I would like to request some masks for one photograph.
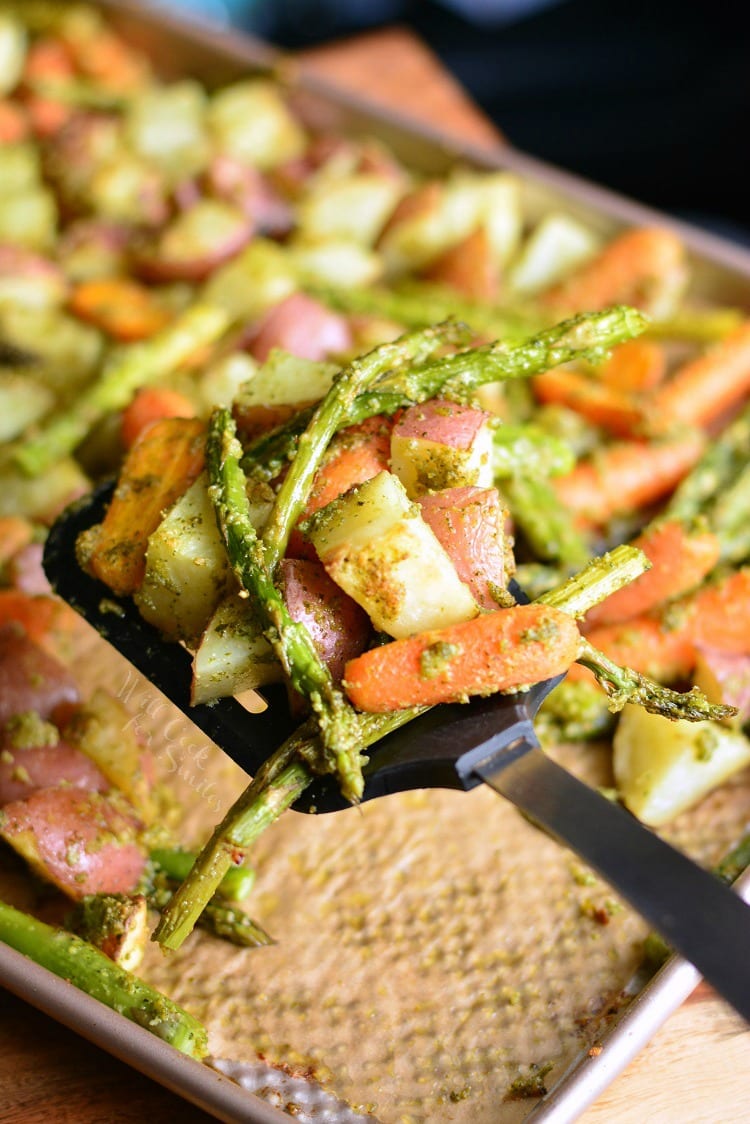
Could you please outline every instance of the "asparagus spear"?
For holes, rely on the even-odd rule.
[[[333,680],[327,667],[320,659],[306,627],[292,618],[268,571],[265,552],[252,524],[246,492],[246,478],[240,466],[241,451],[230,412],[220,407],[210,419],[206,448],[206,459],[210,482],[209,490],[232,568],[242,587],[252,594],[266,623],[266,635],[295,689],[309,699],[319,724],[322,752],[317,755],[314,766],[318,772],[337,772],[344,796],[354,803],[361,796],[362,786],[358,717]]]
[[[568,510],[561,505],[557,496],[546,480],[526,474],[518,474],[500,482],[499,487],[507,503],[514,521],[520,529],[536,557],[549,562],[557,563],[564,567],[577,567],[583,565],[591,556],[591,552],[584,538],[575,526]]]
[[[182,1052],[199,1060],[208,1054],[207,1032],[200,1022],[173,1001],[112,961],[96,948],[72,933],[48,925],[0,901],[0,939],[10,946],[169,1043]]]
[[[619,666],[583,638],[577,662],[589,668],[610,699],[610,708],[618,712],[627,703],[634,703],[653,713],[672,719],[686,719],[690,721],[700,721],[708,719],[719,721],[732,717],[737,713],[734,707],[710,703],[696,686],[685,692],[677,692],[658,683],[632,669]]]
[[[487,336],[520,339],[539,329],[549,318],[526,309],[498,307],[461,298],[459,294],[427,283],[413,281],[408,283],[403,282],[391,288],[339,288],[315,286],[307,288],[313,295],[335,309],[349,313],[370,314],[385,317],[407,327],[419,328],[456,316]]]
[[[688,521],[701,514],[704,508],[750,461],[750,403],[722,432],[720,441],[711,442],[695,466],[674,491],[662,514],[666,518]]]
[[[460,351],[455,355],[436,359],[380,379],[376,386],[358,396],[342,425],[350,425],[380,413],[391,414],[402,407],[422,402],[439,394],[465,399],[479,386],[501,380],[524,379],[552,367],[577,359],[599,361],[607,350],[640,334],[648,322],[640,312],[624,306],[616,306],[601,312],[578,315],[515,345],[500,341]],[[267,469],[270,475],[275,475],[296,450],[299,435],[307,426],[312,410],[300,412],[283,425],[259,437],[247,447],[242,464],[249,470]]]
[[[263,542],[266,566],[271,575],[285,551],[290,533],[305,507],[317,471],[332,437],[349,419],[356,399],[381,376],[395,377],[407,365],[427,359],[442,347],[464,340],[468,330],[452,321],[406,335],[393,342],[381,345],[362,357],[356,358],[337,375],[329,391],[315,409],[304,431],[299,438],[294,459],[279,491],[263,532]]]
[[[629,544],[623,544],[602,555],[591,559],[581,571],[571,576],[555,588],[537,597],[539,602],[555,607],[579,619],[597,604],[604,600],[617,590],[630,583],[651,567],[650,561],[641,550]]]
[[[152,938],[166,948],[177,950],[190,933],[208,902],[233,864],[241,862],[262,832],[299,798],[315,777],[306,761],[319,753],[315,722],[310,720],[286,740],[266,761],[248,786],[215,829],[188,875],[164,910]],[[424,708],[379,715],[361,715],[361,748],[365,748],[419,714]]]
[[[168,374],[199,349],[222,335],[229,324],[228,314],[219,308],[203,305],[195,305],[187,310],[162,332],[147,341],[120,350],[105,367],[100,376],[65,410],[56,414],[34,437],[18,445],[12,454],[16,464],[29,476],[38,476],[73,451],[93,427],[106,414],[124,407],[137,389]]]
[[[267,947],[275,943],[272,937],[258,924],[240,909],[214,895],[205,906],[202,913],[196,922],[196,926],[221,939],[240,947],[251,948]],[[161,912],[171,900],[176,888],[175,884],[166,880],[151,888],[147,896],[148,904],[151,908]],[[226,873],[232,875],[234,867]]]
[[[728,308],[710,308],[706,309],[690,308],[677,311],[668,317],[653,320],[647,330],[648,335],[656,339],[670,339],[708,344],[720,341],[738,327],[746,316],[740,309]]]
[[[154,868],[154,879],[161,877],[170,881],[181,882],[187,877],[195,862],[196,853],[178,848],[158,848],[151,850],[149,857]],[[232,867],[227,873],[217,889],[217,894],[232,901],[243,901],[249,896],[255,881],[255,872],[251,867],[243,866],[241,867]]]
[[[705,515],[709,526],[719,538],[722,561],[735,564],[744,561],[750,554],[750,527],[747,514],[750,509],[750,465],[745,464],[732,481],[724,486],[705,508]]]
[[[566,474],[574,467],[575,455],[567,441],[533,424],[501,423],[495,426],[493,437],[492,467],[495,480],[504,480],[516,476],[521,465],[525,476],[546,477]]]

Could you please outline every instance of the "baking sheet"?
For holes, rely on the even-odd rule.
[[[260,1053],[282,1073],[311,1075],[316,1085],[384,1121],[452,1120],[465,1121],[572,1120],[629,1059],[632,1029],[611,1030],[637,993],[649,1035],[667,1014],[678,991],[642,993],[632,986],[645,927],[575,860],[486,791],[404,794],[337,817],[315,819],[289,815],[262,840],[256,854],[260,875],[252,907],[257,919],[280,938],[275,949],[239,953],[198,934],[168,963],[154,948],[142,973],[209,1022],[213,1053],[230,1061],[253,1060]],[[308,80],[298,96],[305,116],[345,130],[376,132],[420,170],[442,172],[459,156],[483,166],[512,168],[526,179],[526,210],[539,213],[558,200],[606,233],[623,223],[664,222],[662,217],[505,148],[489,155],[431,134]],[[33,1003],[220,1118],[264,1122],[280,1115],[206,1067],[191,1063],[142,1031],[64,984],[0,947],[0,980]],[[80,659],[88,686],[100,681],[127,699],[165,774],[190,810],[185,827],[198,839],[245,778],[113,655],[106,658],[82,630]],[[190,72],[211,84],[225,81],[272,57],[260,46],[125,4],[105,4],[125,32],[176,74]],[[750,781],[741,776],[671,827],[669,837],[705,862],[713,862],[745,827]],[[743,250],[675,223],[694,253],[698,288],[724,302],[750,305],[750,257]],[[610,781],[606,748],[562,749],[564,762],[596,784]],[[552,1092],[541,1102],[511,1094],[517,1077],[532,1077],[552,1064],[542,1083]],[[589,1059],[575,1071],[604,1075],[570,1092],[569,1074],[555,1095],[555,1083],[581,1058]],[[599,904],[612,916],[605,927],[595,920]],[[589,1054],[606,1037],[607,1050]]]

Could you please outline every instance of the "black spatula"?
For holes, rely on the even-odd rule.
[[[364,800],[416,787],[471,788],[483,781],[518,806],[529,817],[578,854],[604,878],[750,1022],[750,910],[728,887],[663,841],[623,810],[555,764],[540,748],[532,724],[539,706],[556,681],[545,681],[526,692],[437,707],[388,736],[370,750],[370,763],[365,772]],[[107,588],[84,573],[74,560],[77,534],[101,520],[112,489],[105,487],[69,508],[52,528],[45,547],[44,567],[54,589],[239,765],[252,774],[292,729],[284,691],[265,691],[269,706],[261,714],[251,714],[233,698],[208,705],[190,706],[191,656],[177,644],[167,642],[141,618],[131,599],[117,599]],[[333,780],[321,779],[311,786],[296,806],[299,811],[329,812],[346,808]]]

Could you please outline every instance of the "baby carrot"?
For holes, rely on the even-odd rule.
[[[341,430],[334,440],[328,458],[316,475],[305,510],[300,518],[302,522],[357,484],[363,483],[389,468],[391,431],[393,419],[380,415],[375,415],[362,422]],[[287,550],[289,557],[317,558],[315,550],[299,529],[295,528],[292,532]]]
[[[167,326],[171,319],[170,315],[147,288],[128,278],[120,277],[95,278],[82,282],[73,289],[69,302],[70,310],[81,319],[93,324],[122,342],[132,342],[148,338]]]
[[[565,406],[615,436],[626,437],[633,435],[638,429],[641,419],[641,411],[635,402],[615,387],[576,371],[563,368],[555,368],[534,377],[533,382],[534,393],[541,403]]]
[[[499,272],[497,258],[485,226],[480,226],[456,245],[451,247],[425,269],[422,275],[425,279],[457,291],[465,296],[478,301],[496,302],[499,290]]]
[[[620,623],[600,625],[586,633],[586,637],[592,645],[616,663],[628,667],[661,683],[670,683],[687,678],[692,670],[696,656],[694,643],[683,628],[667,628],[658,615],[643,614]],[[587,680],[592,681],[590,671],[576,663],[570,670],[570,681]]]
[[[571,275],[542,295],[542,303],[560,310],[575,309],[601,309],[610,304],[625,303],[652,309],[662,294],[672,294],[680,288],[685,279],[685,252],[681,239],[663,227],[631,229],[614,238],[599,254]]]
[[[21,626],[30,638],[41,643],[55,627],[60,624],[69,611],[65,605],[56,598],[45,594],[30,595],[16,589],[0,589],[0,627],[10,623],[15,623]]]
[[[188,398],[179,392],[166,387],[142,387],[135,395],[132,401],[123,411],[121,422],[121,438],[126,449],[130,449],[142,432],[156,421],[169,417],[178,417],[187,418],[194,417],[196,411]]]
[[[684,607],[685,615],[684,627],[697,647],[712,647],[735,654],[750,654],[750,568],[746,567],[731,573],[720,581],[708,583],[687,600]]]
[[[746,320],[734,331],[699,357],[685,364],[669,379],[651,393],[644,404],[645,419],[650,429],[660,432],[681,426],[707,426],[744,398],[750,391],[750,320]]]
[[[584,522],[602,526],[616,515],[631,512],[654,502],[668,494],[697,461],[704,447],[704,437],[695,430],[672,439],[657,442],[635,441],[622,441],[604,447],[587,460],[581,462],[569,473],[551,481],[561,503]]]
[[[429,631],[377,647],[348,662],[345,669],[344,686],[351,701],[362,711],[387,712],[413,706],[465,700],[468,696],[512,689],[553,677],[567,670],[578,655],[580,635],[573,619],[564,612],[542,604],[529,604],[491,612],[447,628]]]
[[[0,566],[8,562],[18,550],[27,545],[33,539],[33,528],[30,522],[19,516],[0,517]]]
[[[695,664],[699,648],[711,647],[726,653],[750,654],[750,567],[732,573],[718,581],[710,583],[670,605],[661,613],[643,614],[618,624],[600,625],[587,632],[587,640],[611,659],[662,682],[671,682],[689,677]],[[572,678],[586,677],[585,669],[571,669]]]
[[[202,471],[204,464],[205,426],[199,419],[164,418],[146,429],[125,458],[113,498],[102,523],[81,535],[78,543],[81,565],[119,595],[132,594],[143,581],[148,538],[160,522],[163,511],[179,498]]]
[[[638,338],[624,343],[612,349],[610,356],[597,370],[597,377],[607,386],[615,388],[623,392],[639,392],[649,390],[659,384],[665,376],[667,367],[666,352],[661,344],[653,340]]]
[[[355,485],[370,479],[389,466],[392,419],[376,415],[359,424],[344,429],[337,436],[331,453],[320,470],[314,483],[305,513],[305,519],[332,501]]]
[[[720,545],[717,536],[708,530],[691,530],[678,520],[655,523],[634,540],[633,544],[644,552],[652,564],[649,570],[593,608],[586,616],[587,626],[619,622],[651,610],[664,601],[680,596],[698,585],[719,561]]]
[[[23,107],[7,98],[6,100],[0,100],[0,144],[11,144],[20,142],[26,139],[28,132],[28,122]]]

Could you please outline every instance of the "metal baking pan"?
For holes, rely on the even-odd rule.
[[[300,66],[257,41],[162,11],[157,12],[131,0],[98,0],[115,27],[148,55],[164,78],[194,77],[213,87],[258,70],[273,69],[290,85],[295,104],[307,122],[347,133],[367,133],[382,138],[406,164],[421,172],[440,174],[459,162],[483,168],[515,171],[524,183],[524,210],[531,216],[560,205],[606,235],[625,225],[668,224],[680,234],[692,255],[693,292],[724,303],[750,309],[750,252],[548,166],[504,144],[491,151],[467,144],[372,106],[367,101],[305,74]],[[221,1120],[263,1124],[289,1117],[207,1066],[191,1061],[11,950],[0,945],[0,984]],[[616,1012],[598,1028],[596,1051],[586,1040],[543,1098],[514,1105],[507,1120],[559,1124],[575,1120],[629,1062],[699,981],[692,967],[673,958],[650,982],[638,974],[624,981]]]

